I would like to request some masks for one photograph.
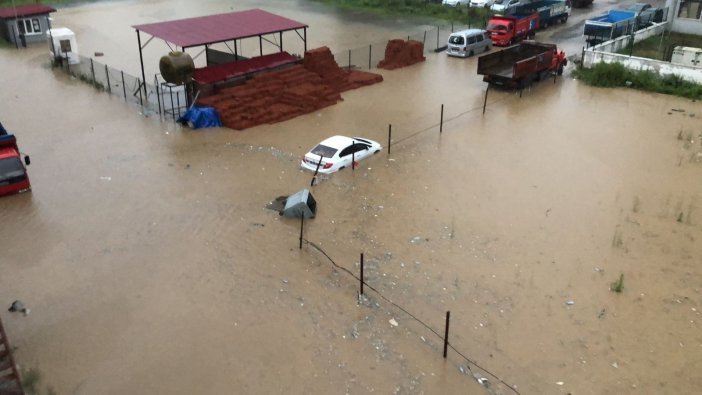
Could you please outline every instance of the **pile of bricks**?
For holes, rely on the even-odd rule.
[[[323,47],[306,52],[302,65],[298,64],[282,69],[259,74],[240,85],[223,89],[215,95],[199,99],[198,105],[215,107],[225,127],[240,130],[262,124],[276,123],[332,105],[342,100],[340,92],[383,81],[382,76],[366,72],[343,70],[337,65],[329,49]]]
[[[423,45],[421,42],[414,40],[409,40],[395,39],[389,41],[386,47],[384,59],[378,63],[378,67],[384,69],[391,70],[411,65],[425,60],[423,53]]]

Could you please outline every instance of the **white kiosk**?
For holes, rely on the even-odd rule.
[[[49,40],[49,48],[52,61],[57,60],[61,62],[66,61],[70,64],[77,64],[81,61],[78,55],[78,48],[74,32],[67,28],[52,28],[47,31],[47,37]]]

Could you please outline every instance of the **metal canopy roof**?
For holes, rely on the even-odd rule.
[[[148,24],[131,26],[137,30],[141,31],[181,47],[185,48],[251,37],[309,27],[302,23],[276,15],[260,9],[253,9],[244,11],[198,17]]]
[[[38,4],[31,4],[27,5],[19,5],[15,7],[10,7],[0,8],[0,19],[8,19],[18,17],[23,17],[51,13],[56,11],[54,7]]]

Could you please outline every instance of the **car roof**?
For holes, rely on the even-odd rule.
[[[338,149],[343,148],[353,143],[353,139],[347,136],[335,135],[324,140],[319,144]]]
[[[473,28],[474,29],[467,29],[460,31],[452,33],[451,36],[457,35],[472,34],[485,32],[481,29],[477,29]]]

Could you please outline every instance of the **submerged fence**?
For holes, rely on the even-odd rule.
[[[57,62],[53,64],[74,77],[91,85],[97,89],[110,95],[122,98],[126,103],[140,105],[143,113],[157,113],[161,115],[176,118],[186,110],[188,100],[186,94],[184,85],[169,84],[160,80],[158,75],[155,75],[153,81],[144,82],[139,78],[99,62],[94,59],[78,55],[79,63],[69,64],[65,59],[61,62]]]
[[[454,24],[433,26],[429,28],[409,35],[394,37],[396,39],[404,39],[417,41],[423,43],[424,53],[431,53],[440,51],[445,49],[450,34],[457,31],[469,28],[485,28],[488,19],[481,19],[467,25],[460,25]],[[333,55],[337,63],[340,67],[357,69],[371,69],[376,68],[379,61],[383,60],[388,40],[375,42],[364,46],[333,53]]]

